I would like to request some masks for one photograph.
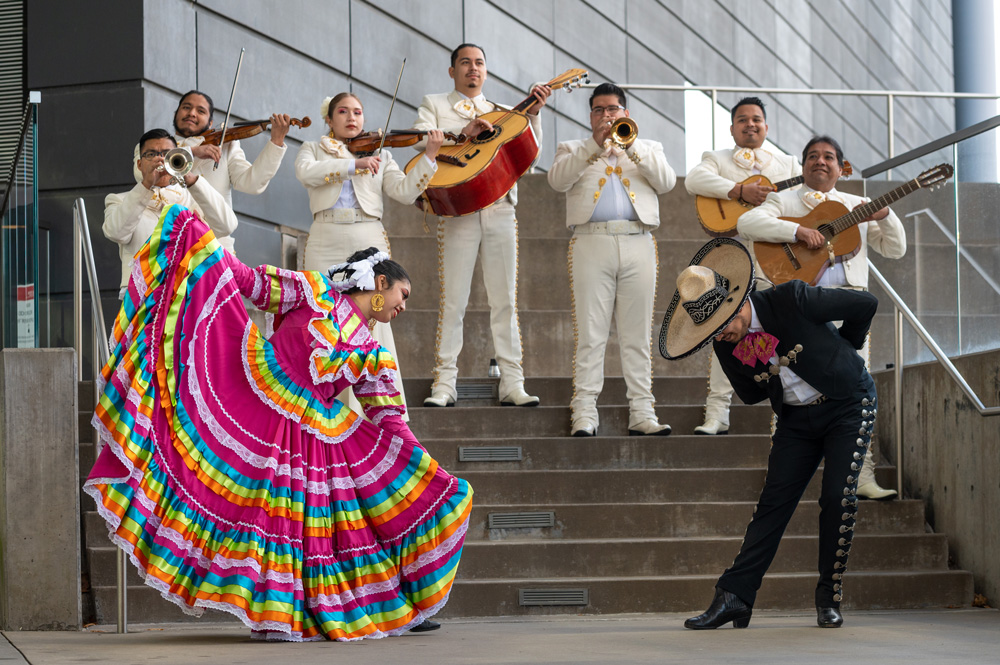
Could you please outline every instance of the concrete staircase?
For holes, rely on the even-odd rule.
[[[477,493],[460,574],[443,617],[527,614],[702,611],[711,598],[714,581],[735,556],[765,476],[770,408],[734,404],[730,436],[697,438],[689,433],[701,422],[708,360],[706,351],[672,364],[654,352],[654,390],[660,420],[673,426],[671,437],[627,437],[627,401],[614,331],[605,357],[606,384],[600,400],[601,427],[597,438],[581,439],[569,437],[573,333],[568,284],[564,197],[552,191],[541,175],[528,175],[519,183],[519,309],[528,391],[542,398],[538,408],[499,408],[494,400],[462,399],[461,394],[495,394],[495,382],[485,377],[492,350],[487,302],[478,266],[465,323],[465,346],[459,360],[460,398],[457,408],[429,409],[418,406],[429,392],[438,306],[436,220],[413,208],[387,202],[385,219],[394,257],[410,271],[413,287],[406,314],[393,325],[415,435],[447,470],[469,480]],[[926,532],[923,502],[861,503],[856,543],[845,584],[847,608],[898,608],[968,605],[972,598],[972,575],[949,568],[947,536]],[[818,484],[814,481],[796,514],[758,598],[758,608],[809,609],[816,580]],[[693,201],[681,184],[661,200],[662,227],[657,231],[660,270],[655,316],[657,327],[674,288],[672,280],[706,239],[695,219]],[[84,497],[84,519],[95,620],[104,624],[115,621],[114,552],[89,497]],[[129,573],[129,621],[136,622],[178,621],[186,616]],[[875,339],[890,339],[891,323],[888,315],[876,322]],[[81,443],[81,470],[85,476],[93,461],[92,449]],[[894,485],[894,470],[887,466],[877,469],[882,486]],[[89,416],[81,415],[81,432],[89,431]],[[205,619],[228,620],[229,616],[215,611]],[[883,272],[893,281],[893,266]]]

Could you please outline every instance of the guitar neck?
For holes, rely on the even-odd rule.
[[[849,213],[823,225],[818,229],[830,238],[861,222],[874,213],[899,200],[905,196],[920,188],[918,181],[914,179],[869,202],[857,207]]]
[[[803,183],[804,179],[802,175],[799,175],[779,182],[774,184],[774,186],[778,192],[797,186]]]

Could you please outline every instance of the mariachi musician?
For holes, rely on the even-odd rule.
[[[756,97],[747,97],[738,101],[731,111],[731,133],[737,148],[705,152],[700,163],[692,168],[685,179],[685,186],[690,194],[717,199],[739,201],[748,206],[760,205],[773,188],[752,183],[740,184],[753,175],[763,175],[773,183],[800,175],[801,167],[794,157],[767,150],[763,147],[768,131],[764,102]],[[710,361],[708,393],[703,424],[695,428],[695,434],[712,435],[728,433],[730,412],[733,390],[713,352]]]
[[[516,303],[517,273],[517,230],[514,207],[517,199],[516,184],[508,194],[492,205],[469,215],[439,219],[437,235],[441,287],[434,381],[424,406],[453,406],[457,396],[457,360],[463,344],[463,321],[468,302],[477,254],[481,257],[484,280],[491,311],[490,321],[496,359],[501,371],[499,397],[503,405],[537,406],[539,399],[526,393],[523,386],[522,353]],[[482,89],[487,77],[486,57],[482,48],[472,44],[462,44],[452,52],[449,76],[455,81],[455,89],[449,93],[428,95],[423,98],[415,125],[418,130],[438,129],[471,137],[493,129],[491,123],[477,117],[505,107],[486,100]],[[551,93],[549,86],[537,85],[531,91],[539,103],[527,112],[531,129],[540,144],[541,124],[538,113]]]
[[[668,435],[671,426],[659,423],[654,409],[650,335],[657,277],[657,249],[652,233],[659,225],[659,195],[671,191],[677,180],[659,142],[636,138],[639,130],[629,118],[625,91],[617,85],[605,82],[595,88],[588,103],[592,135],[586,139],[560,143],[548,176],[549,185],[567,195],[567,224],[573,231],[568,257],[576,339],[571,424],[572,436],[595,436],[599,424],[597,402],[604,379],[603,368],[612,315],[616,321],[630,413],[628,427],[630,435]]]
[[[286,150],[284,139],[290,128],[290,117],[285,114],[273,114],[270,119],[270,139],[252,164],[247,160],[238,140],[227,140],[225,146],[206,144],[202,135],[210,131],[213,125],[214,104],[210,96],[198,90],[190,90],[182,96],[175,111],[173,123],[177,145],[190,149],[195,160],[191,173],[201,176],[222,195],[229,207],[233,206],[232,189],[249,194],[262,194],[277,171]],[[234,250],[232,234],[217,237],[227,249]],[[141,182],[141,175],[136,169],[135,174],[137,182]],[[133,159],[139,159],[138,145]]]
[[[835,187],[844,167],[843,150],[832,137],[818,135],[808,142],[802,154],[804,186],[796,191],[786,191],[769,194],[763,204],[741,216],[738,222],[738,232],[748,241],[779,242],[803,241],[810,250],[822,247],[827,241],[819,231],[786,219],[803,217],[824,201],[836,201],[851,209],[864,204],[868,199],[837,191]],[[883,208],[859,224],[860,247],[856,255],[827,269],[815,285],[826,287],[867,291],[868,279],[867,251],[869,247],[887,258],[901,258],[907,249],[905,231],[897,215],[889,208]],[[898,492],[878,486],[874,473],[874,459],[869,449],[858,480],[858,497],[881,500],[893,498]],[[867,339],[860,353],[867,367],[870,363],[870,347]]]

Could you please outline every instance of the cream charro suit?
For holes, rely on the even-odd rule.
[[[306,142],[301,146],[295,161],[295,175],[308,192],[313,219],[304,255],[304,269],[326,272],[331,265],[344,262],[353,252],[374,247],[391,254],[389,241],[381,221],[383,214],[383,193],[404,204],[412,204],[426,187],[435,170],[429,160],[421,159],[409,174],[404,174],[388,150],[382,150],[380,171],[374,176],[368,172],[355,175],[354,158],[347,153],[348,157],[336,156],[322,149],[318,142]],[[394,356],[399,364],[390,324],[376,323],[371,335]],[[348,179],[351,183],[359,208],[333,210]],[[349,389],[345,395],[351,408],[361,413],[360,405]],[[397,389],[405,398],[400,371],[396,371]]]
[[[650,232],[659,226],[659,195],[670,191],[676,183],[676,175],[667,162],[661,143],[639,139],[626,151],[618,151],[613,160],[592,137],[585,139],[560,143],[547,179],[553,188],[567,194],[567,226],[575,231],[569,249],[569,264],[577,340],[574,364],[574,395],[571,403],[573,428],[577,429],[584,425],[599,426],[597,399],[602,389],[604,360],[612,314],[615,318],[620,345],[621,359],[630,407],[629,428],[656,417],[651,384],[651,327],[657,277],[656,243]],[[602,222],[590,222],[600,197],[610,192],[611,179],[618,179],[628,193],[632,205],[625,219]]]
[[[700,163],[690,170],[685,179],[685,187],[690,194],[728,200],[729,193],[736,184],[755,174],[753,170],[737,164],[733,158],[734,148],[704,152]],[[709,385],[705,408],[705,420],[714,419],[728,426],[730,405],[732,400],[733,389],[712,350],[710,357]],[[774,183],[802,174],[801,167],[795,157],[778,153],[772,153],[772,160],[759,172]]]
[[[262,194],[279,168],[287,146],[278,146],[268,139],[264,147],[253,163],[248,162],[238,140],[227,142],[223,148],[218,169],[214,169],[214,162],[207,159],[196,158],[191,173],[198,175],[219,192],[231,210],[233,206],[232,189],[249,194]],[[174,136],[179,147],[193,148],[204,142],[202,136],[188,137]],[[137,182],[142,182],[142,177],[136,165],[139,155],[139,145],[134,147],[133,170]],[[227,248],[234,252],[234,244],[230,243]]]
[[[158,220],[161,211],[166,205],[178,204],[194,210],[210,227],[223,247],[232,251],[233,240],[230,235],[237,225],[237,219],[231,208],[220,194],[200,176],[191,187],[185,188],[175,185],[163,188],[157,187],[148,190],[140,183],[128,192],[108,195],[105,200],[105,216],[102,229],[105,236],[119,245],[119,252],[122,264],[121,289],[127,286],[134,256],[149,237]]]
[[[523,386],[522,353],[516,303],[517,271],[517,229],[514,206],[517,200],[516,184],[504,198],[476,213],[456,218],[439,218],[437,230],[441,298],[437,338],[437,356],[432,393],[444,393],[453,399],[457,397],[456,383],[458,374],[457,361],[463,345],[463,323],[471,288],[471,282],[477,254],[482,262],[484,280],[491,312],[491,330],[496,357],[501,373],[499,392],[501,399]],[[470,121],[453,108],[464,97],[458,91],[424,96],[414,128],[425,130],[436,128],[458,134]],[[530,126],[539,144],[541,140],[541,123],[538,115],[528,115]],[[487,359],[481,359],[485,371]],[[494,104],[498,110],[506,107]]]

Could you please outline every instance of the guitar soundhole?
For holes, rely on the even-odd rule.
[[[502,127],[494,126],[492,131],[485,131],[470,140],[475,144],[481,144],[490,142],[502,133]]]

